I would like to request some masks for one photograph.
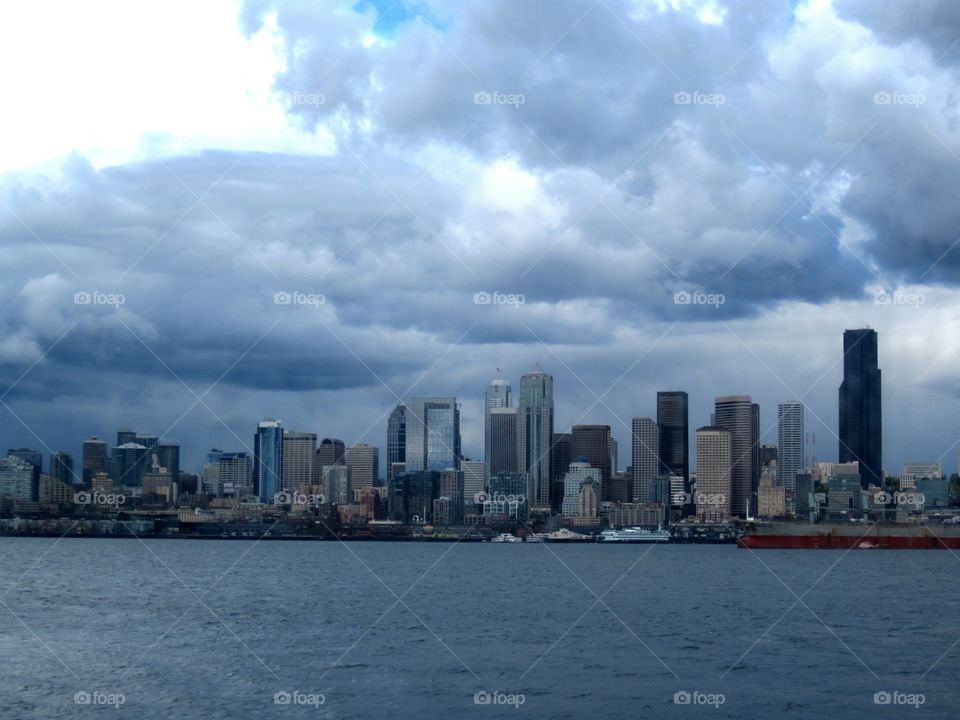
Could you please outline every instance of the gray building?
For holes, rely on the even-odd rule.
[[[501,407],[488,409],[488,445],[487,452],[489,467],[486,468],[487,478],[502,472],[512,473],[520,470],[519,462],[518,409],[513,407]]]
[[[778,405],[777,483],[785,488],[787,509],[788,514],[795,512],[796,478],[805,468],[805,411],[803,403],[799,401],[787,401]]]
[[[512,388],[506,380],[495,379],[486,387],[484,407],[485,411],[484,450],[484,460],[488,479],[494,465],[492,457],[492,447],[494,439],[491,424],[491,411],[495,409],[512,408]]]
[[[754,490],[759,478],[754,478],[759,468],[758,444],[754,446],[756,414],[750,396],[720,396],[715,399],[714,425],[728,429],[730,433],[731,469],[731,493],[729,510],[732,516],[746,517],[747,513],[754,503]],[[698,478],[700,472],[698,463]]]
[[[650,418],[632,418],[630,501],[636,503],[647,503],[653,501],[652,493],[653,483],[662,473],[660,463],[660,450],[659,446],[660,432],[656,423]]]
[[[554,430],[554,392],[553,377],[546,373],[537,363],[532,370],[521,377],[518,410],[518,443],[521,469],[528,475],[528,491],[526,495],[529,511],[549,512],[551,505],[551,446]]]
[[[91,437],[83,442],[82,451],[82,479],[83,483],[89,485],[93,477],[99,473],[108,473],[109,467],[107,442],[97,437]]]

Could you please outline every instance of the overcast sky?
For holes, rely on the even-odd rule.
[[[842,329],[867,326],[878,329],[883,376],[884,466],[895,475],[903,462],[941,460],[949,472],[956,468],[960,397],[958,316],[960,241],[960,4],[944,0],[811,0],[807,2],[690,0],[272,2],[268,0],[64,3],[40,1],[3,6],[0,16],[0,236],[3,270],[0,282],[0,445],[79,453],[82,438],[128,427],[182,443],[185,469],[197,471],[208,448],[249,449],[258,418],[280,417],[286,427],[384,447],[387,415],[400,397],[453,393],[461,400],[464,453],[482,455],[482,395],[498,368],[517,390],[520,374],[538,362],[555,377],[558,432],[577,422],[610,423],[620,443],[620,467],[629,464],[629,418],[654,415],[657,389],[688,390],[691,428],[707,423],[716,394],[749,394],[761,403],[763,442],[776,443],[776,403],[803,398],[818,460],[835,460]],[[507,302],[475,303],[479,291]]]

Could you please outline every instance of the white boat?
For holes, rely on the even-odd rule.
[[[653,531],[637,527],[632,527],[619,530],[606,530],[600,533],[598,541],[603,542],[634,543],[644,543],[667,542],[671,539],[670,531],[661,529]]]
[[[490,542],[502,543],[518,543],[523,542],[521,538],[515,536],[509,533],[502,533],[497,536],[491,539]]]

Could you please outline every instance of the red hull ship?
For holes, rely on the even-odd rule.
[[[738,547],[752,549],[960,549],[960,526],[950,525],[841,524],[777,523],[748,524],[743,536],[738,539]]]

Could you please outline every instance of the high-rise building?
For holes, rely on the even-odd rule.
[[[754,469],[758,459],[754,444],[754,409],[750,396],[722,396],[715,399],[714,425],[726,428],[730,433],[731,459],[731,489],[729,503],[729,511],[733,516],[746,517],[754,505]],[[699,452],[698,447],[698,484],[700,479]]]
[[[761,473],[760,430],[760,406],[756,403],[751,403],[751,514],[755,514],[758,498],[759,481]]]
[[[784,488],[788,513],[796,513],[796,478],[798,473],[802,473],[805,468],[804,456],[805,420],[805,410],[802,401],[785,401],[778,404],[778,441],[776,458],[777,462],[777,485]]]
[[[532,370],[521,377],[518,410],[518,440],[520,467],[527,474],[528,482],[527,503],[530,512],[549,512],[551,501],[551,446],[554,429],[554,392],[553,377],[536,364]]]
[[[681,476],[689,485],[689,448],[688,395],[685,391],[659,391],[657,395],[657,425],[659,430],[660,474],[668,473]]]
[[[487,421],[488,425],[487,460],[489,467],[485,468],[488,478],[501,473],[511,473],[520,471],[518,449],[519,445],[518,430],[518,409],[513,407],[498,407],[487,410]]]
[[[564,479],[570,465],[573,461],[572,444],[572,433],[554,433],[551,451],[551,469],[552,473],[551,506],[554,513],[560,513],[564,496]]]
[[[696,431],[696,456],[697,462],[695,504],[698,521],[717,522],[728,518],[731,513],[730,500],[733,493],[732,480],[733,453],[732,432],[725,427],[714,426],[703,426]],[[749,419],[749,408],[747,412]]]
[[[246,452],[225,452],[214,450],[208,454],[208,463],[204,466],[203,485],[203,492],[218,496],[242,498],[252,493],[252,460]]]
[[[51,454],[50,469],[50,475],[59,482],[70,484],[77,484],[77,479],[74,472],[74,462],[71,455],[63,451],[58,451]]]
[[[659,441],[660,433],[657,424],[650,418],[632,418],[632,425],[630,495],[630,502],[648,503],[652,501],[651,490],[655,479],[661,474]]]
[[[593,467],[599,470],[600,475],[597,488],[601,501],[608,500],[610,481],[613,470],[611,460],[611,427],[607,425],[575,425],[572,429],[572,452],[574,459],[584,458]]]
[[[564,494],[562,506],[562,516],[567,517],[576,517],[579,513],[578,503],[582,486],[586,482],[592,482],[599,485],[600,470],[579,459],[570,464],[568,471],[564,478]]]
[[[254,444],[253,474],[255,489],[262,503],[272,503],[283,487],[283,429],[281,420],[265,420],[258,423]]]
[[[316,454],[316,465],[320,468],[327,465],[340,464],[345,463],[345,444],[342,440],[334,438],[324,438],[317,447]]]
[[[859,461],[861,487],[883,486],[882,451],[881,371],[878,365],[878,337],[876,331],[871,329],[844,330],[843,341],[843,380],[839,388],[839,459],[841,463]]]
[[[464,514],[465,480],[463,470],[449,469],[441,473],[440,479],[439,496],[438,500],[447,500],[443,519],[434,519],[438,524],[453,525],[462,523]],[[437,515],[437,500],[434,500],[434,514]]]
[[[493,437],[491,423],[491,411],[495,409],[512,408],[512,388],[506,380],[500,379],[495,379],[486,387],[484,409],[485,407],[484,457],[485,467],[488,474],[487,481],[493,470],[492,451]],[[513,470],[504,469],[503,472],[512,472]]]
[[[463,475],[464,488],[463,489],[465,510],[472,511],[474,505],[478,494],[481,494],[488,487],[487,482],[485,464],[481,461],[465,460],[461,462],[461,468]]]
[[[143,475],[147,468],[148,452],[145,446],[135,443],[127,443],[113,448],[111,455],[111,479],[114,487],[141,487]]]
[[[322,480],[326,503],[344,505],[353,503],[352,478],[349,466],[344,463],[336,463],[322,467]]]
[[[440,397],[415,397],[408,404],[406,410],[406,470],[408,474],[425,470],[438,472],[449,469],[458,469],[461,457],[460,416],[460,409],[455,397],[449,396]]]
[[[39,500],[39,495],[35,498],[33,494],[33,485],[34,465],[18,456],[10,455],[5,458],[0,458],[0,497],[24,501]]]
[[[283,451],[282,455],[283,469],[282,476],[284,490],[298,490],[313,485],[314,473],[313,469],[317,448],[317,434],[310,432],[300,432],[289,430],[283,430]]]
[[[132,430],[121,430],[117,432],[117,441],[116,445],[119,446],[132,443],[136,443],[138,433]]]
[[[378,479],[379,465],[379,448],[360,443],[345,449],[345,463],[350,467],[352,487],[354,490],[373,487]]]
[[[180,470],[180,449],[179,445],[172,443],[162,443],[155,446],[152,453],[158,468],[164,468],[168,470],[172,480],[175,482],[179,480]]]
[[[108,473],[108,454],[106,441],[100,439],[96,437],[91,437],[83,442],[82,451],[82,480],[84,484],[89,484],[94,476],[99,473]]]
[[[406,407],[399,403],[391,413],[388,420],[387,433],[387,446],[386,469],[388,483],[393,478],[395,463],[405,463],[406,451]]]
[[[149,434],[136,433],[133,442],[142,445],[148,449],[148,451],[152,450],[158,444],[159,440],[158,436]]]

